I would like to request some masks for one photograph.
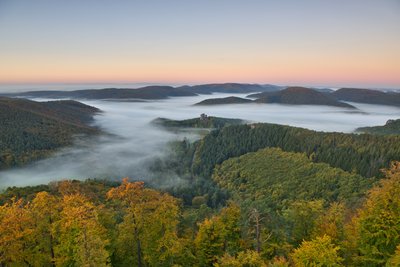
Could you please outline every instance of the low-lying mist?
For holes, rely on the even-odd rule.
[[[295,126],[322,131],[330,131],[351,132],[360,127],[365,126],[382,125],[389,119],[396,119],[400,117],[400,108],[352,103],[359,111],[348,110],[343,108],[320,106],[295,106],[275,104],[249,104],[206,106],[192,106],[203,99],[231,96],[224,94],[214,94],[205,96],[172,98],[167,100],[143,102],[84,101],[84,103],[100,108],[104,112],[95,117],[95,125],[111,134],[87,138],[79,138],[72,147],[62,149],[50,158],[38,161],[25,167],[0,172],[0,187],[46,184],[51,181],[63,179],[79,179],[96,178],[119,179],[123,177],[129,177],[139,180],[147,180],[152,179],[153,175],[149,170],[151,164],[154,159],[168,156],[167,144],[174,140],[180,140],[186,137],[190,139],[198,138],[193,134],[185,133],[172,133],[151,124],[152,120],[158,117],[163,117],[173,119],[186,119],[196,117],[203,113],[212,116],[231,118],[238,118],[250,121],[275,123]],[[181,181],[178,176],[165,178],[164,186],[179,184]],[[238,98],[246,95],[237,94]]]

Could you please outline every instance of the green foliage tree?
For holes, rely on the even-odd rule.
[[[284,216],[288,224],[290,233],[289,235],[290,239],[294,245],[299,244],[302,240],[310,238],[314,230],[316,221],[323,213],[323,201],[319,200],[313,201],[298,201],[291,203],[288,209],[284,211]]]

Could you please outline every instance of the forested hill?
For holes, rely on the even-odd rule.
[[[275,103],[305,105],[326,105],[353,108],[350,104],[341,102],[344,101],[384,105],[400,106],[400,93],[390,92],[385,92],[376,90],[364,89],[342,88],[336,91],[329,89],[308,88],[299,86],[286,87],[285,86],[233,83],[221,83],[217,84],[205,84],[190,86],[187,85],[175,87],[171,86],[149,86],[137,88],[117,88],[89,89],[69,91],[33,91],[11,94],[1,94],[5,96],[18,97],[40,97],[51,98],[98,99],[114,99],[118,100],[127,99],[141,99],[148,100],[165,99],[171,97],[195,96],[201,94],[224,93],[252,93],[250,97],[258,99],[257,101],[261,103]],[[225,99],[225,102],[230,99]]]
[[[6,98],[1,96],[0,101],[0,169],[27,163],[33,160],[41,158],[58,148],[64,146],[71,144],[74,135],[81,134],[96,134],[99,130],[88,125],[91,121],[94,115],[101,111],[96,108],[71,100],[61,101],[39,102],[24,99]]]
[[[356,130],[358,132],[374,134],[385,135],[400,135],[400,119],[396,119],[398,120],[388,120],[385,125],[379,126],[365,127],[361,127]]]
[[[202,101],[195,104],[196,105],[212,105],[231,104],[243,104],[250,103],[254,102],[252,100],[238,97],[236,97],[230,96],[232,97],[220,98],[216,98],[206,99]]]
[[[139,89],[117,88],[93,89],[82,90],[68,91],[35,91],[27,92],[16,94],[17,96],[30,97],[64,98],[89,99],[164,99],[169,97],[182,96],[195,96],[196,94],[188,90],[180,88],[176,88],[169,86],[146,86],[148,87],[137,88]]]
[[[243,213],[251,213],[255,208],[260,214],[267,215],[270,222],[267,226],[280,240],[287,240],[291,243],[297,245],[306,237],[307,233],[303,232],[299,233],[292,227],[292,223],[303,224],[313,223],[312,221],[306,222],[300,220],[296,222],[285,213],[302,203],[310,206],[303,206],[304,210],[297,212],[304,212],[308,209],[316,209],[321,211],[332,203],[339,202],[350,208],[357,207],[361,202],[366,191],[371,187],[373,179],[367,179],[357,174],[346,172],[338,168],[333,168],[325,163],[313,163],[306,155],[301,153],[285,152],[278,148],[267,148],[227,160],[215,168],[213,178],[221,188],[228,190],[233,198],[241,206]],[[287,231],[281,231],[283,221]],[[312,215],[310,214],[308,220],[312,219]]]
[[[339,100],[354,102],[383,105],[400,106],[400,93],[390,92],[386,92],[375,90],[365,89],[343,88],[336,91],[331,94],[334,97]]]
[[[214,167],[231,157],[235,157],[267,147],[278,147],[285,151],[306,153],[307,156],[315,162],[323,162],[350,172],[356,172],[366,177],[381,176],[380,169],[389,166],[390,161],[395,160],[400,160],[400,136],[382,136],[363,134],[325,133],[294,127],[272,124],[262,123],[258,124],[229,126],[212,132],[202,139],[195,153],[193,168],[194,173],[198,175],[210,176]]]
[[[174,120],[163,118],[158,118],[152,121],[152,123],[168,128],[221,128],[225,126],[243,124],[246,122],[240,119],[222,118],[221,117],[207,116],[206,114],[202,114],[199,118],[188,119],[184,120]]]
[[[266,92],[255,94],[247,96],[251,98],[256,98],[255,102],[260,103],[276,103],[296,105],[324,105],[351,108],[355,107],[346,103],[341,102],[337,100],[329,94],[323,93],[313,89],[302,87],[290,87],[281,91],[271,92]]]
[[[178,87],[166,86],[148,86],[135,89],[125,88],[86,89],[85,90],[65,91],[33,91],[15,94],[11,94],[11,96],[34,97],[61,98],[92,99],[164,99],[170,97],[191,96],[195,96],[199,94],[224,93],[243,93],[260,92],[280,90],[282,87],[271,85],[243,84],[234,83],[226,83],[222,84],[209,84],[190,86],[182,86]]]
[[[207,84],[181,87],[198,94],[202,94],[223,93],[240,93],[263,92],[268,92],[281,90],[286,87],[271,85],[248,84],[235,83],[224,83],[220,84]]]

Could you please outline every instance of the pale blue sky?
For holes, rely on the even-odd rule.
[[[350,85],[392,87],[400,87],[400,0],[338,0],[332,1],[310,0],[299,1],[292,0],[268,1],[204,0],[200,1],[184,0],[109,1],[103,0],[0,0],[0,82],[207,82],[224,81],[280,83],[287,84]]]

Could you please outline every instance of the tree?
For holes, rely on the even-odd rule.
[[[337,266],[341,266],[342,258],[338,255],[339,247],[334,245],[330,237],[326,235],[316,238],[310,241],[303,241],[299,248],[295,249],[292,255],[292,259],[296,267],[316,266],[333,267]]]
[[[33,229],[32,218],[29,213],[28,205],[25,205],[22,199],[17,200],[14,198],[11,202],[0,207],[0,265],[9,266],[13,265],[18,266],[30,265],[28,260],[29,256],[29,248],[30,248]]]
[[[263,218],[261,216],[258,210],[257,209],[253,209],[250,213],[250,220],[254,222],[256,246],[256,250],[258,254],[259,253],[261,252],[261,244],[262,246],[261,237],[261,222]]]
[[[216,267],[266,267],[267,265],[265,261],[261,258],[260,254],[256,251],[250,250],[248,250],[246,251],[239,252],[237,256],[232,256],[228,254],[223,254],[225,255],[220,258],[219,257],[218,263],[215,264]]]
[[[239,224],[240,214],[240,210],[238,206],[232,203],[229,206],[221,210],[220,214],[214,216],[210,219],[207,219],[199,225],[199,230],[195,240],[196,249],[198,260],[202,266],[208,266],[217,262],[218,257],[222,256],[225,252],[231,255],[235,255],[240,249],[240,228]]]
[[[333,202],[325,212],[317,219],[315,223],[315,227],[313,231],[313,236],[320,236],[327,235],[331,237],[334,242],[338,242],[344,240],[345,211],[345,206],[341,203]]]
[[[290,228],[290,236],[292,240],[293,244],[298,244],[301,240],[305,239],[310,238],[312,233],[314,229],[316,220],[322,215],[323,211],[323,200],[315,200],[313,201],[297,201],[292,203],[289,208],[285,211],[284,215]]]
[[[391,169],[385,172],[388,179],[381,180],[379,185],[373,188],[369,192],[368,197],[356,220],[356,228],[358,231],[358,248],[361,255],[361,262],[366,265],[373,266],[379,266],[385,264],[390,257],[395,253],[396,248],[400,243],[400,163],[393,163]]]
[[[400,266],[400,245],[398,245],[394,255],[387,261],[386,266]]]
[[[182,248],[179,241],[177,234],[178,217],[180,213],[176,199],[169,195],[158,192],[154,190],[145,188],[143,182],[137,182],[131,183],[125,178],[120,186],[112,189],[107,193],[108,198],[119,202],[115,205],[123,210],[123,220],[118,226],[118,234],[116,248],[116,255],[118,263],[125,266],[130,265],[142,266],[146,264],[153,266],[160,266],[171,265],[181,253]]]
[[[34,251],[32,251],[31,256],[33,265],[38,266],[55,266],[55,255],[54,250],[56,243],[56,239],[53,229],[55,222],[59,220],[60,216],[60,200],[46,192],[38,192],[34,198],[30,207],[34,226],[33,233]]]
[[[56,261],[57,265],[64,266],[85,266],[90,267],[105,266],[109,266],[109,254],[106,248],[109,242],[106,235],[106,230],[99,222],[97,208],[81,194],[65,195],[62,200],[62,208],[61,217],[56,228],[59,236],[59,240],[55,250]]]
[[[289,263],[287,259],[285,257],[279,256],[281,257],[276,257],[271,261],[269,262],[268,266],[271,267],[289,267]]]

